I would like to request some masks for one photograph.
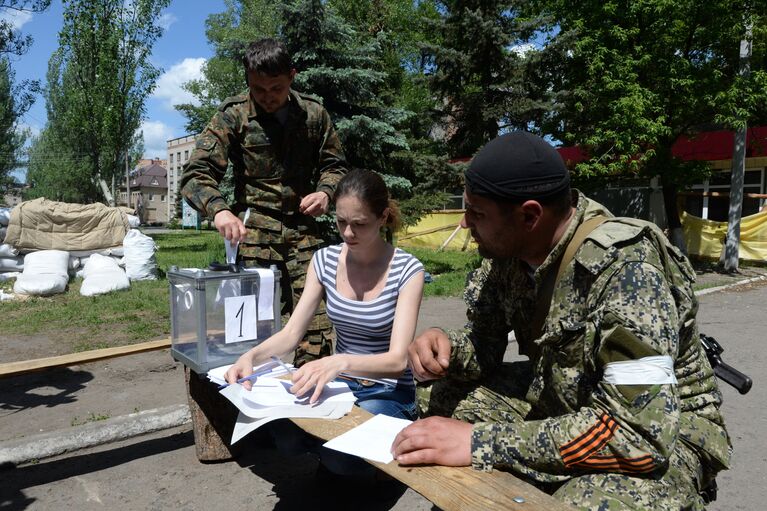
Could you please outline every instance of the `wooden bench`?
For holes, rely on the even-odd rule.
[[[497,470],[489,473],[476,471],[468,467],[453,467],[431,466],[403,467],[394,462],[386,464],[370,462],[374,466],[413,489],[445,511],[460,510],[495,510],[564,511],[573,509],[509,473]],[[222,461],[235,458],[240,454],[239,443],[232,447],[229,443],[239,410],[218,393],[217,386],[208,381],[206,375],[198,375],[185,367],[185,376],[197,457],[202,462]],[[10,376],[85,363],[171,347],[168,339],[127,346],[103,349],[28,361],[0,364],[0,377]],[[372,415],[355,405],[351,413],[338,420],[312,419],[290,419],[306,432],[323,440],[329,440],[361,424]]]
[[[554,498],[508,472],[496,470],[490,473],[477,471],[469,467],[422,466],[405,467],[393,462],[386,464],[370,461],[368,462],[390,476],[402,482],[445,511],[489,510],[572,511],[571,507]],[[233,459],[239,455],[238,445],[230,446],[228,441],[231,437],[238,411],[229,401],[219,394],[216,386],[188,369],[185,369],[197,456],[200,461],[206,462]],[[355,405],[350,413],[338,420],[296,418],[291,420],[306,432],[323,440],[330,440],[363,423],[373,415]]]

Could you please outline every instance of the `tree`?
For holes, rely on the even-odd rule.
[[[226,11],[210,15],[206,21],[206,36],[214,51],[214,56],[207,60],[202,69],[203,78],[187,82],[183,87],[195,96],[197,104],[191,103],[182,104],[175,106],[187,119],[185,127],[188,133],[198,133],[202,131],[214,114],[217,107],[228,97],[241,93],[246,87],[245,75],[241,57],[247,44],[251,41],[266,37],[273,37],[277,35],[279,23],[278,7],[274,2],[266,0],[225,0]]]
[[[432,70],[429,75],[431,89],[442,101],[444,136],[447,140],[453,157],[470,157],[478,148],[502,131],[530,128],[530,124],[547,106],[545,94],[533,89],[527,78],[527,54],[523,45],[533,34],[536,24],[520,18],[516,1],[504,0],[448,0],[438,2],[443,17],[437,22],[441,44],[424,44],[424,50],[429,57]]]
[[[20,56],[26,53],[33,41],[31,36],[27,35],[23,35],[17,31],[12,21],[8,19],[0,19],[0,54],[11,54]],[[0,11],[5,12],[9,11],[38,13],[46,10],[50,6],[51,0],[0,0]]]
[[[591,157],[578,165],[576,171],[580,176],[661,175],[669,226],[672,230],[680,228],[676,207],[677,188],[700,179],[706,164],[680,161],[672,156],[671,147],[680,135],[694,133],[714,123],[731,128],[764,110],[767,97],[767,74],[765,63],[767,39],[767,3],[762,0],[739,2],[716,0],[710,2],[650,0],[640,2],[590,1],[573,3],[562,0],[541,3],[545,12],[551,15],[552,23],[548,46],[562,64],[551,70],[551,83],[557,94],[557,108],[547,121],[545,130],[564,142],[582,147]],[[749,15],[754,19],[752,74],[748,77],[738,77],[738,49],[745,32],[745,20]]]
[[[19,128],[19,121],[22,115],[28,110],[32,103],[33,97],[30,90],[14,84],[14,73],[7,58],[0,56],[0,195],[5,194],[14,181],[11,172],[18,168],[22,159],[23,147],[29,133]]]
[[[125,158],[137,141],[135,135],[145,111],[145,100],[154,88],[159,72],[149,61],[153,44],[163,31],[155,22],[170,0],[65,0],[64,26],[59,35],[59,48],[51,58],[47,77],[46,104],[48,113],[47,134],[39,139],[40,144],[50,137],[80,164],[70,166],[69,172],[84,175],[78,181],[111,182],[114,195],[114,184],[124,174]],[[83,189],[69,191],[70,196],[78,196],[81,202],[91,202],[99,198],[92,185]],[[43,173],[33,168],[30,161],[30,174],[39,181]]]

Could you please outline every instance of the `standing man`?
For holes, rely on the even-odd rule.
[[[732,448],[719,409],[721,398],[713,372],[700,343],[696,323],[697,303],[692,286],[695,274],[687,261],[652,223],[612,216],[603,206],[570,189],[568,171],[555,149],[539,137],[519,132],[497,137],[478,152],[466,172],[464,228],[469,228],[485,260],[469,281],[465,292],[469,322],[463,331],[445,331],[435,327],[422,333],[410,347],[410,361],[415,377],[423,383],[417,393],[420,416],[432,416],[409,425],[397,437],[391,449],[400,464],[470,465],[479,470],[505,469],[526,478],[554,496],[581,509],[705,509],[701,493],[729,463]],[[501,364],[511,330],[530,362]]]
[[[338,182],[347,170],[339,139],[327,111],[314,99],[290,89],[296,73],[285,45],[273,39],[261,39],[250,44],[243,58],[249,91],[225,100],[198,139],[192,156],[186,165],[180,184],[182,196],[195,208],[210,217],[223,237],[234,242],[240,242],[239,253],[245,264],[265,267],[274,264],[282,271],[283,314],[291,312],[303,289],[307,267],[313,253],[322,244],[314,218],[327,212]],[[306,335],[296,352],[295,362],[297,366],[331,352],[331,327],[322,303]],[[233,168],[235,205],[227,205],[218,188],[230,162]]]

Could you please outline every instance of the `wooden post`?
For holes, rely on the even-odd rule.
[[[199,375],[185,366],[184,370],[187,389],[188,400],[193,429],[197,457],[200,462],[216,462],[236,459],[241,453],[241,443],[231,447],[230,442],[238,413],[237,408],[225,398],[219,394],[215,386],[203,375]]]

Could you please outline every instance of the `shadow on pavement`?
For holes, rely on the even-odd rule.
[[[0,480],[2,480],[2,491],[0,501],[0,511],[19,511],[25,509],[35,501],[25,496],[23,490],[30,487],[39,486],[74,477],[103,470],[146,457],[187,447],[194,444],[193,434],[189,431],[165,437],[145,441],[95,453],[68,456],[50,461],[18,468],[11,464],[0,466]]]
[[[92,373],[85,371],[74,371],[68,368],[62,368],[12,377],[4,378],[0,390],[0,409],[12,413],[23,410],[42,406],[50,408],[60,405],[75,402],[76,398],[73,394],[84,388],[86,383],[94,378]],[[0,417],[9,414],[3,412]]]

